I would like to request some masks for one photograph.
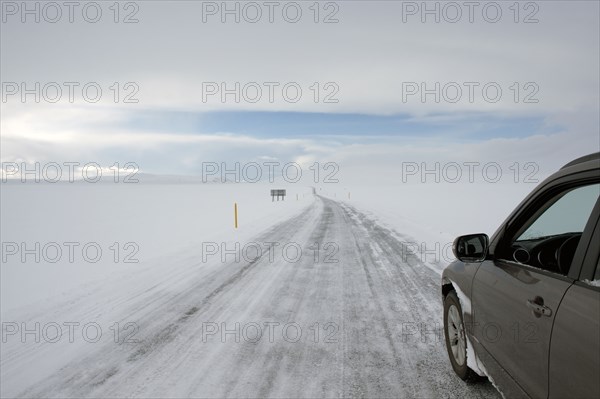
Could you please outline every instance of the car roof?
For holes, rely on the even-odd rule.
[[[596,161],[595,164],[600,167],[600,152],[595,153],[591,154],[584,156],[583,156],[572,161],[563,166],[560,170],[561,170],[577,165],[588,163],[593,167],[594,162],[592,161]],[[582,168],[587,170],[587,167]]]
[[[597,171],[600,176],[600,152],[598,152],[578,158],[568,163],[551,175],[533,190],[530,194],[532,195],[543,188],[546,184],[563,177],[566,176],[586,171]]]

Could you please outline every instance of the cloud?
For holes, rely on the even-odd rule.
[[[337,24],[313,23],[313,13],[306,4],[302,20],[294,25],[277,16],[273,24],[262,20],[258,23],[222,23],[218,14],[202,22],[202,2],[167,4],[163,2],[141,2],[138,24],[115,24],[108,17],[97,23],[20,24],[11,19],[3,25],[2,60],[3,80],[19,82],[99,82],[105,91],[104,100],[112,100],[111,84],[133,82],[139,85],[140,106],[196,111],[237,110],[392,114],[405,113],[423,115],[439,112],[509,112],[513,114],[540,114],[570,110],[598,103],[599,67],[598,2],[542,2],[536,14],[539,23],[521,23],[532,10],[520,9],[519,24],[508,4],[502,4],[503,17],[496,23],[486,23],[478,7],[473,24],[465,16],[457,23],[434,23],[430,16],[427,23],[420,23],[420,15],[410,16],[403,22],[403,2],[338,2]],[[255,82],[264,87],[261,102],[235,101],[231,95],[224,104],[218,94],[203,102],[203,82],[226,83],[228,88]],[[418,94],[403,102],[403,83],[426,83],[428,89],[454,82],[463,90],[461,100],[455,103],[434,100],[430,95],[424,104]],[[297,82],[304,92],[297,103],[286,102],[282,88],[289,82]],[[499,102],[486,102],[482,90],[487,83],[497,83],[503,92]],[[323,102],[328,81],[338,85],[337,103]],[[266,82],[278,82],[274,101],[268,101]],[[478,83],[473,103],[468,100],[468,82]],[[524,97],[533,92],[539,103],[524,103]],[[314,82],[320,90],[317,103],[315,97]],[[39,60],[44,60],[44,68],[39,67]],[[527,82],[537,85],[526,88]]]
[[[106,168],[117,163],[135,162],[143,173],[201,175],[204,164],[210,162],[232,169],[237,164],[278,162],[282,165],[289,162],[297,162],[306,172],[316,162],[323,164],[334,161],[339,167],[339,177],[346,183],[398,183],[400,174],[407,164],[417,165],[421,169],[441,168],[450,163],[459,163],[465,172],[464,163],[478,163],[480,170],[485,164],[498,163],[505,175],[532,171],[525,165],[534,164],[536,176],[547,175],[575,157],[591,153],[598,143],[598,137],[593,131],[557,126],[539,131],[499,137],[485,133],[485,124],[503,123],[510,127],[510,123],[501,119],[468,119],[468,115],[435,116],[433,124],[441,123],[457,130],[474,121],[482,125],[468,128],[474,136],[431,132],[426,118],[414,118],[415,127],[420,123],[427,127],[419,133],[405,134],[369,134],[369,130],[353,135],[335,135],[288,136],[284,134],[262,135],[251,135],[228,131],[191,132],[174,124],[171,130],[152,126],[130,128],[131,114],[111,107],[55,107],[39,106],[33,114],[29,106],[18,111],[12,109],[9,117],[2,119],[2,146],[0,154],[3,162],[95,162]],[[268,116],[262,115],[255,120],[266,121]]]
[[[1,103],[1,161],[88,160],[108,162],[139,161],[141,169],[156,173],[197,173],[203,160],[244,161],[273,159],[306,163],[334,160],[367,180],[372,172],[358,173],[380,167],[382,175],[393,173],[402,159],[499,159],[532,160],[551,170],[572,157],[599,150],[599,45],[598,2],[537,2],[536,23],[522,23],[531,10],[521,8],[516,22],[509,3],[501,3],[504,15],[499,23],[486,22],[478,8],[473,24],[464,18],[460,22],[420,23],[421,15],[403,17],[404,2],[357,2],[337,2],[336,23],[322,23],[329,9],[321,9],[317,24],[308,3],[302,3],[304,15],[300,23],[288,23],[277,14],[274,21],[221,23],[219,14],[203,23],[202,2],[141,2],[136,24],[113,23],[109,9],[100,23],[20,23],[18,17],[2,24],[0,64],[3,82],[26,83],[28,88],[53,82],[78,82],[72,104],[64,93],[58,104],[34,103],[30,94],[23,105],[17,93]],[[293,115],[320,114],[349,125],[348,133],[321,118],[306,126]],[[103,90],[98,103],[84,101],[82,87],[93,81]],[[208,119],[219,111],[224,119],[246,112],[233,127],[224,123],[222,130]],[[303,91],[297,102],[287,101],[283,89],[287,83],[296,83]],[[484,98],[483,87],[488,83],[501,88],[503,96],[496,102]],[[401,116],[395,136],[385,129],[391,124],[379,124],[383,119]],[[215,83],[221,92],[206,97],[206,83]],[[257,85],[263,92],[258,102],[248,101]],[[457,88],[463,91],[459,101],[449,101]],[[223,86],[236,89],[236,93],[221,96]],[[288,112],[278,121],[271,116],[278,112]],[[415,95],[407,95],[407,88],[419,88]],[[139,102],[123,102],[128,94]],[[327,95],[338,102],[325,102]],[[476,97],[470,102],[470,87]],[[435,93],[421,94],[436,87]]]

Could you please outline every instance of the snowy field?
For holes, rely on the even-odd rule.
[[[245,241],[276,222],[294,216],[313,200],[311,188],[296,186],[279,186],[287,189],[288,197],[286,201],[272,202],[270,195],[271,186],[259,184],[234,185],[224,184],[90,184],[80,183],[30,184],[8,183],[1,186],[1,233],[4,244],[1,274],[2,313],[57,297],[67,298],[71,291],[96,282],[136,273],[184,253],[200,254],[202,242]],[[237,201],[239,229],[234,229],[234,205]],[[32,249],[34,253],[27,255],[21,249],[21,242],[26,244],[25,250]],[[17,243],[19,247],[15,251],[5,243]],[[54,242],[63,253],[59,256]],[[72,263],[69,249],[73,248]],[[102,252],[96,257],[98,246]]]
[[[3,396],[96,397],[147,396],[356,396],[387,397],[449,394],[464,397],[496,396],[491,384],[468,386],[456,379],[449,365],[440,329],[439,273],[452,257],[449,245],[456,234],[483,231],[490,234],[530,189],[529,185],[510,185],[486,191],[486,197],[470,200],[482,188],[475,185],[420,185],[391,187],[326,185],[313,187],[258,184],[9,184],[2,185],[2,320],[3,324],[2,363]],[[301,342],[246,342],[234,345],[224,335],[218,343],[205,328],[229,328],[239,322],[252,327],[266,323],[294,324],[303,329]],[[75,329],[73,343],[66,339],[74,322],[78,328],[96,322],[103,332],[94,346]],[[290,244],[301,249],[302,257],[293,260],[279,249]],[[287,188],[287,200],[271,202],[271,188]],[[418,340],[416,325],[428,325],[430,338]],[[234,228],[233,204],[238,202],[239,228]],[[52,342],[56,325],[61,327],[60,342]],[[329,332],[335,335],[334,345],[324,345]],[[303,386],[301,379],[312,376],[314,385]],[[57,243],[63,255],[55,262],[57,248],[47,243]],[[100,247],[103,256],[94,262],[95,248]],[[225,368],[209,366],[218,358]],[[74,243],[71,263],[67,243]],[[238,377],[226,375],[234,368]],[[136,342],[126,341],[135,332]],[[82,247],[94,243],[84,254]],[[369,372],[370,363],[380,365]],[[260,243],[260,257],[254,244]],[[152,377],[154,384],[143,383]]]
[[[311,187],[296,185],[240,184],[52,184],[3,184],[1,192],[2,239],[4,243],[1,274],[2,313],[57,297],[68,297],[70,291],[116,275],[134,273],[184,253],[201,255],[202,243],[241,242],[242,246],[262,231],[278,222],[292,217],[314,201]],[[423,260],[440,270],[453,258],[449,245],[457,235],[481,232],[491,235],[509,213],[535,186],[531,184],[455,184],[446,183],[437,185],[361,186],[322,185],[315,188],[317,194],[357,207],[375,222],[411,238],[405,241],[411,250],[424,252]],[[274,187],[287,189],[287,200],[271,202],[270,191]],[[239,227],[234,229],[234,205],[237,201]],[[98,247],[102,252],[96,257]]]

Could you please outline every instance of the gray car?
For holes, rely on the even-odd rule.
[[[453,368],[460,378],[470,382],[486,375],[506,397],[563,398],[600,398],[600,152],[573,160],[539,185],[509,216],[490,239],[486,234],[475,234],[457,237],[452,248],[457,259],[444,270],[442,277],[442,292],[444,304],[444,328],[447,351]]]

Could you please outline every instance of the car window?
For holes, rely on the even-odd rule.
[[[600,184],[581,187],[568,192],[559,199],[536,220],[530,226],[516,241],[535,239],[572,232],[582,233],[593,208],[598,198],[600,191]]]
[[[560,274],[567,275],[583,231],[595,205],[600,195],[600,184],[592,184],[568,190],[559,194],[543,205],[547,208],[539,215],[528,220],[518,231],[523,231],[510,243],[506,253],[501,254],[502,258]]]

